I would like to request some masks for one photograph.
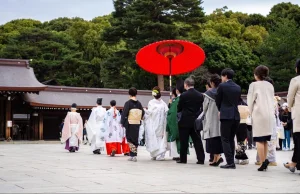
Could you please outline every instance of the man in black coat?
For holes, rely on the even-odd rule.
[[[204,164],[205,156],[202,142],[200,133],[197,133],[194,128],[194,123],[199,115],[202,108],[204,99],[203,95],[194,88],[195,82],[193,78],[189,77],[184,81],[184,86],[187,91],[182,94],[179,99],[178,106],[178,111],[181,115],[178,124],[180,140],[181,145],[180,152],[180,160],[176,162],[186,164],[187,162],[187,154],[189,139],[189,135],[192,138],[196,152],[198,161],[197,164]]]
[[[217,92],[216,102],[218,109],[220,113],[221,129],[221,136],[223,148],[227,163],[226,165],[221,166],[221,168],[230,169],[235,169],[236,167],[234,163],[235,144],[234,139],[237,130],[239,126],[240,120],[240,115],[238,109],[239,100],[241,95],[241,87],[232,81],[235,72],[231,69],[224,69],[221,74],[222,80],[223,83],[219,85]]]

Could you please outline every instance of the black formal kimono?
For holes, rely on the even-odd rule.
[[[130,99],[130,100],[125,103],[122,114],[121,119],[121,123],[126,130],[126,138],[130,148],[130,156],[133,157],[137,156],[137,149],[139,144],[138,140],[139,136],[139,130],[141,123],[141,119],[142,119],[144,115],[144,111],[142,106],[140,102],[139,101]]]

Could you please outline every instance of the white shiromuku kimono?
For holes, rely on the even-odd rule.
[[[145,128],[145,135],[146,145],[147,151],[149,151],[152,158],[158,160],[163,160],[164,158],[165,153],[167,150],[167,144],[166,123],[167,123],[166,119],[167,117],[168,107],[164,101],[160,99],[159,100],[155,99],[152,99],[148,104],[148,110],[146,110],[144,126]]]
[[[87,123],[86,127],[88,138],[89,142],[90,141],[92,148],[93,151],[99,150],[101,151],[105,151],[105,139],[106,135],[103,121],[105,116],[106,110],[106,109],[101,106],[97,106],[92,109],[92,112]]]
[[[116,154],[122,154],[122,149],[121,147],[124,136],[124,130],[120,123],[121,117],[121,116],[118,110],[114,108],[111,108],[106,112],[105,117],[103,123],[104,123],[105,133],[107,134],[106,139],[106,144],[107,154],[109,155],[113,152],[111,151],[115,151]]]
[[[144,121],[142,119],[141,124],[139,130],[139,141],[138,139],[139,143],[143,140],[145,131],[144,125]]]
[[[62,137],[61,139],[62,143],[66,143],[65,149],[69,150],[69,151],[73,150],[74,151],[78,151],[79,147],[79,143],[80,144],[82,140],[83,128],[83,123],[82,118],[79,113],[75,112],[68,112],[68,113],[64,121],[64,126],[62,132]]]

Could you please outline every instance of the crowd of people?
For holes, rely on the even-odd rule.
[[[102,107],[102,98],[97,99],[97,107],[93,108],[90,116],[85,125],[87,139],[90,143],[94,154],[100,154],[105,151],[109,155],[124,154],[129,156],[129,161],[137,162],[137,158],[139,142],[145,137],[146,148],[152,160],[164,160],[167,152],[178,164],[186,164],[189,151],[189,144],[192,140],[196,153],[198,165],[205,165],[205,151],[210,154],[209,165],[215,167],[219,166],[223,169],[236,169],[236,164],[245,165],[250,162],[246,152],[247,148],[246,138],[248,141],[248,148],[252,148],[254,142],[256,143],[257,153],[256,164],[260,166],[257,171],[266,171],[269,165],[276,166],[276,149],[291,150],[290,141],[291,131],[293,131],[294,149],[292,161],[283,165],[292,172],[300,169],[300,66],[300,60],[297,60],[295,69],[298,76],[292,79],[290,84],[286,103],[280,106],[280,98],[275,95],[273,82],[269,77],[269,69],[262,65],[255,68],[254,73],[255,82],[250,84],[246,103],[242,98],[241,87],[233,81],[235,72],[231,69],[224,69],[220,76],[216,74],[209,77],[206,93],[200,93],[194,88],[195,82],[191,76],[184,80],[178,80],[171,99],[168,106],[161,98],[161,92],[159,87],[154,87],[152,91],[153,98],[148,104],[147,108],[143,108],[141,103],[137,99],[137,91],[134,87],[128,90],[130,98],[125,104],[121,114],[116,108],[116,101],[110,101],[111,108],[107,110]],[[62,141],[66,143],[66,149],[72,152],[77,151],[82,140],[83,130],[82,119],[77,111],[75,102],[71,107],[71,111],[66,115],[62,132]],[[253,136],[249,140],[249,130]],[[221,158],[224,153],[225,159]],[[220,164],[226,161],[225,165]]]

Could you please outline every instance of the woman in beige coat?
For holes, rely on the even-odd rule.
[[[293,126],[293,130],[294,146],[295,144],[292,160],[292,161],[293,162],[284,164],[284,166],[290,170],[291,172],[295,172],[296,168],[298,169],[296,170],[300,170],[300,59],[298,59],[296,63],[296,72],[298,76],[292,79],[290,83],[288,94],[288,104],[289,110],[293,111],[292,112]]]
[[[267,142],[271,140],[272,131],[274,126],[274,114],[275,110],[274,105],[274,89],[273,85],[265,80],[269,74],[269,69],[265,66],[258,66],[254,72],[254,76],[257,82],[254,82],[250,85],[248,94],[247,99],[249,110],[252,118],[253,138],[256,143],[257,141],[257,149],[261,164],[262,164],[258,171],[262,171],[267,170],[269,163],[267,158],[268,146]]]

